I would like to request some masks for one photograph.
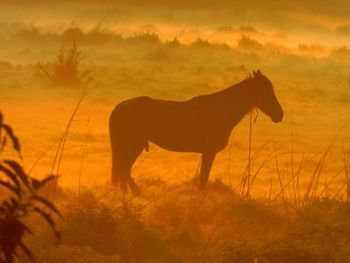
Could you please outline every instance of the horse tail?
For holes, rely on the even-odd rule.
[[[127,100],[117,105],[111,114],[109,121],[109,129],[112,152],[112,184],[120,187],[125,192],[129,186],[134,193],[138,193],[137,187],[131,176],[131,169],[134,163],[143,150],[149,151],[148,141],[145,137],[144,132],[139,126],[134,119],[137,114]]]
[[[119,167],[120,165],[120,160],[115,156],[118,155],[114,152],[116,152],[115,147],[112,146],[112,185],[116,187],[120,187],[120,188],[124,193],[127,191],[128,179],[127,175],[124,173],[122,171]]]
[[[115,111],[113,111],[110,117],[109,122],[109,130],[110,140],[112,155],[112,172],[111,170],[112,178],[112,185],[118,187],[120,187],[123,192],[127,192],[127,185],[128,179],[126,174],[122,172],[121,166],[122,164],[120,153],[119,151],[121,147],[121,143],[119,138],[119,133],[118,129],[117,122],[114,116],[115,115]]]

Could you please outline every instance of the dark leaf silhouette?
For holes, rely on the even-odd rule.
[[[32,180],[32,185],[35,190],[38,190],[43,187],[49,182],[57,178],[57,176],[54,176],[52,175],[47,177],[42,180],[38,180],[34,178]]]
[[[19,189],[20,187],[20,183],[18,179],[17,178],[16,174],[15,174],[10,170],[6,168],[6,167],[1,164],[0,165],[0,172],[3,172]]]
[[[0,154],[5,147],[7,142],[7,136],[4,136],[4,137],[0,143],[1,143],[0,148]],[[0,134],[1,137],[1,132]],[[1,131],[1,128],[0,130]]]
[[[54,212],[58,215],[61,216],[63,216],[60,213],[51,202],[44,198],[37,195],[34,195],[32,198],[37,201],[38,201]]]
[[[36,261],[34,259],[32,253],[23,243],[24,242],[20,242],[19,245],[20,247],[29,258],[34,262]]]
[[[13,169],[18,177],[19,177],[24,185],[29,188],[30,187],[28,177],[24,171],[20,164],[15,161],[9,160],[5,160],[4,163],[5,163]]]
[[[3,115],[1,111],[0,113],[0,140],[2,137],[2,131],[1,127],[3,127]]]
[[[56,224],[51,215],[51,214],[48,213],[39,208],[36,207],[32,210],[35,212],[36,212],[41,215],[44,219],[51,227],[54,231],[55,236],[59,239],[60,237],[60,232],[56,230]]]
[[[15,187],[10,184],[11,183],[5,182],[0,180],[0,185],[11,191],[17,195],[19,197],[20,197],[20,193],[18,189],[18,188]]]
[[[34,234],[29,227],[25,219],[28,215],[34,212],[39,213],[44,220],[50,225],[57,239],[60,239],[60,234],[57,230],[55,221],[51,214],[53,212],[61,217],[60,213],[52,203],[37,193],[39,189],[55,178],[55,176],[48,176],[41,180],[31,178],[25,171],[20,163],[14,160],[7,159],[5,160],[0,159],[0,188],[7,189],[11,195],[7,198],[1,201],[0,206],[0,262],[12,263],[18,255],[17,249],[21,249],[28,258],[35,262],[32,252],[25,244],[23,239],[26,234]],[[10,138],[14,149],[20,158],[20,144],[11,127],[3,122],[3,116],[0,111],[0,131],[5,131],[0,133],[0,155],[6,144],[6,137]],[[50,212],[47,212],[40,209],[39,206],[48,209]]]
[[[7,132],[8,135],[11,139],[13,146],[13,147],[18,153],[19,155],[21,151],[20,147],[20,144],[18,139],[14,134],[12,128],[6,124],[2,124],[3,129]]]

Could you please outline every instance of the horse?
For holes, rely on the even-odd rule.
[[[146,96],[138,97],[123,101],[116,106],[110,115],[109,124],[110,139],[112,151],[112,185],[119,185],[124,192],[129,188],[137,195],[140,191],[131,176],[131,169],[136,160],[143,150],[149,151],[149,141],[164,149],[179,152],[192,152],[201,154],[201,164],[199,178],[199,188],[204,189],[207,183],[212,165],[216,155],[227,146],[232,129],[255,107],[268,116],[276,123],[282,121],[284,112],[275,94],[273,86],[270,80],[258,70],[240,82],[218,92],[197,96],[185,101],[171,101],[151,98]]]

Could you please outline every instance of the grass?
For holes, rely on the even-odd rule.
[[[48,228],[35,217],[29,219],[38,235],[26,238],[38,262],[291,262],[349,262],[349,256],[349,200],[349,149],[344,145],[334,163],[330,155],[337,151],[336,147],[313,154],[323,145],[323,141],[334,133],[334,128],[348,111],[347,102],[338,102],[338,94],[342,92],[344,80],[348,81],[349,65],[336,62],[331,54],[321,59],[299,56],[287,51],[272,55],[273,51],[250,38],[241,39],[239,48],[214,44],[202,38],[186,45],[176,40],[164,42],[154,33],[141,33],[127,37],[114,35],[97,28],[90,32],[76,31],[82,39],[78,43],[86,55],[85,64],[96,68],[91,92],[77,112],[71,113],[71,105],[81,96],[80,89],[46,89],[33,81],[31,56],[17,62],[0,62],[1,90],[3,95],[0,99],[25,138],[26,155],[35,159],[40,144],[45,149],[60,137],[61,147],[57,150],[52,147],[36,166],[49,171],[57,153],[53,172],[61,174],[55,193],[55,202],[65,217],[59,224],[62,231],[62,243],[56,245]],[[219,155],[213,171],[223,179],[214,180],[212,175],[208,191],[199,194],[192,180],[194,172],[187,167],[197,165],[192,156],[182,158],[156,150],[141,159],[133,171],[143,191],[140,197],[123,197],[118,190],[109,188],[110,158],[106,126],[108,114],[117,101],[142,94],[171,99],[187,99],[192,96],[221,89],[245,77],[250,69],[264,68],[273,79],[286,111],[286,119],[293,103],[295,124],[291,137],[285,133],[289,126],[273,126],[263,117],[253,126],[250,118],[251,136],[247,141],[248,123],[243,122],[233,140],[228,160]],[[88,78],[82,77],[81,52],[73,47],[64,51],[42,71],[49,83],[56,85],[81,86]],[[78,122],[85,114],[91,119],[91,135],[86,143],[86,126]],[[48,49],[50,57],[57,52],[52,46],[31,46],[27,49],[37,52]],[[27,101],[16,107],[17,99],[32,94]],[[54,43],[61,45],[62,35],[55,33]],[[262,48],[257,54],[250,49],[256,44]],[[341,166],[341,172],[329,170],[329,166]],[[230,183],[224,182],[227,167]],[[84,163],[76,157],[86,155]],[[165,165],[172,165],[168,175]],[[38,38],[49,38],[39,32]],[[78,150],[85,144],[83,154]],[[30,119],[23,111],[31,112]],[[23,263],[27,259],[20,254]],[[102,178],[106,183],[95,181]],[[39,173],[33,168],[33,175]]]
[[[38,67],[39,71],[52,85],[59,86],[66,86],[70,87],[79,86],[83,85],[84,82],[88,81],[90,76],[91,72],[90,70],[81,70],[81,63],[82,57],[81,53],[78,49],[74,41],[72,47],[68,49],[64,48],[61,48],[55,60],[51,62],[44,64],[38,63]]]
[[[350,195],[350,147],[346,147],[343,142],[342,152],[342,156],[344,167],[344,173],[346,189],[345,196],[346,194],[346,203],[349,204],[350,200],[349,201]]]
[[[252,122],[250,121],[251,132],[248,141],[250,151],[249,158],[249,173],[244,194],[239,190],[241,186],[233,187],[220,180],[213,180],[205,193],[198,192],[191,179],[177,184],[158,177],[152,179],[149,174],[139,182],[143,191],[140,197],[125,197],[116,189],[111,189],[106,185],[95,185],[93,189],[84,187],[79,180],[79,191],[64,189],[56,185],[55,202],[65,216],[59,227],[62,231],[62,240],[59,246],[54,245],[47,228],[40,225],[34,216],[31,221],[40,235],[28,240],[38,262],[213,262],[345,262],[349,259],[348,236],[350,226],[347,217],[349,212],[346,200],[346,194],[342,189],[338,194],[323,196],[322,181],[322,171],[327,162],[330,147],[308,159],[303,155],[298,163],[296,156],[297,152],[294,137],[289,146],[266,143],[256,148],[252,146],[255,141]],[[263,169],[275,164],[276,172],[270,175],[280,183],[266,185],[268,199],[254,194]],[[62,153],[82,98],[82,95],[66,127],[57,155],[54,172],[58,172],[63,157]],[[348,149],[344,146],[342,151],[345,179],[348,179]],[[148,162],[150,157],[146,155],[135,168],[140,169]],[[312,172],[305,170],[307,165],[312,166]],[[280,158],[291,155],[282,162]],[[274,146],[271,151],[266,151],[270,146]]]
[[[96,190],[84,189],[79,199],[75,193],[62,190],[56,200],[65,218],[61,223],[62,237],[60,246],[54,246],[47,241],[47,230],[43,229],[41,238],[31,239],[31,247],[37,256],[38,262],[80,262],[85,252],[91,257],[88,262],[159,262],[255,262],[327,262],[345,262],[349,259],[348,238],[350,227],[347,218],[349,211],[346,203],[329,198],[317,198],[312,201],[306,210],[292,215],[288,222],[283,211],[283,202],[278,202],[271,206],[266,206],[266,200],[255,200],[243,198],[233,192],[216,186],[219,182],[212,184],[203,202],[195,202],[204,198],[198,193],[194,193],[191,214],[188,213],[188,198],[192,188],[188,183],[172,191],[173,185],[152,186],[152,195],[134,198],[126,204],[120,194],[98,201]],[[67,261],[56,255],[67,255]],[[164,191],[169,193],[158,198]],[[146,184],[144,188],[150,187]]]
[[[290,153],[281,147],[274,147],[272,152],[261,158],[261,151],[267,144],[257,148],[254,154],[250,155],[250,170],[256,181],[262,168],[274,160],[276,165],[276,172],[280,185],[274,195],[271,185],[269,189],[269,198],[252,198],[254,189],[250,181],[250,195],[243,195],[218,179],[209,183],[207,191],[201,192],[194,187],[192,180],[177,184],[171,184],[158,177],[153,179],[148,177],[141,180],[142,196],[126,196],[116,189],[111,189],[105,185],[89,188],[82,188],[77,192],[59,188],[55,200],[64,215],[64,220],[59,223],[63,234],[60,246],[53,245],[52,241],[48,242],[47,228],[41,228],[40,238],[31,238],[30,244],[38,262],[200,262],[347,262],[350,258],[349,241],[350,226],[348,218],[350,212],[346,198],[348,194],[322,196],[321,182],[322,168],[326,163],[326,158],[330,150],[330,146],[322,152],[306,160],[303,154],[299,163],[292,156],[286,165],[293,166],[291,179],[283,176],[279,158],[284,154],[295,154],[294,140],[292,140]],[[297,178],[301,176],[307,163],[316,157],[315,166],[307,185],[301,185]],[[342,151],[345,179],[347,179],[348,155],[349,151],[343,146]],[[252,132],[248,142],[253,140]]]

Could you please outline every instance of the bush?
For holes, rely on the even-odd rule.
[[[84,204],[79,206],[73,207],[65,213],[65,221],[62,227],[63,234],[62,239],[62,245],[72,248],[79,247],[81,248],[86,247],[104,256],[117,256],[128,262],[172,262],[171,256],[167,250],[166,244],[158,233],[141,221],[136,211],[131,207],[123,206],[116,212],[109,208],[101,206],[91,206]]]
[[[34,261],[31,250],[25,245],[23,239],[26,234],[33,234],[25,220],[29,215],[36,213],[40,215],[51,227],[54,231],[55,235],[59,240],[60,234],[56,229],[56,224],[50,213],[50,211],[60,216],[59,212],[51,202],[39,195],[38,191],[50,181],[56,177],[49,176],[41,180],[34,179],[28,176],[19,162],[7,159],[4,160],[0,159],[0,173],[3,177],[0,177],[0,187],[6,190],[7,194],[0,204],[0,262],[12,263],[18,255],[17,249],[19,248],[30,258]],[[20,157],[20,146],[18,138],[15,136],[11,127],[3,122],[3,117],[0,112],[0,153],[2,152],[6,144],[8,137],[12,143],[13,147]]]
[[[90,70],[80,70],[81,62],[81,52],[77,48],[74,41],[71,49],[62,48],[54,61],[46,64],[38,64],[39,72],[43,74],[51,83],[52,85],[61,86],[79,86],[85,82],[83,81],[88,81],[90,76],[91,72]]]
[[[42,249],[40,255],[38,262],[63,263],[72,263],[70,262],[79,263],[106,263],[104,262],[113,263],[121,263],[125,262],[118,256],[114,255],[110,256],[102,255],[95,251],[89,247],[68,247],[63,245],[59,245],[59,246]]]

